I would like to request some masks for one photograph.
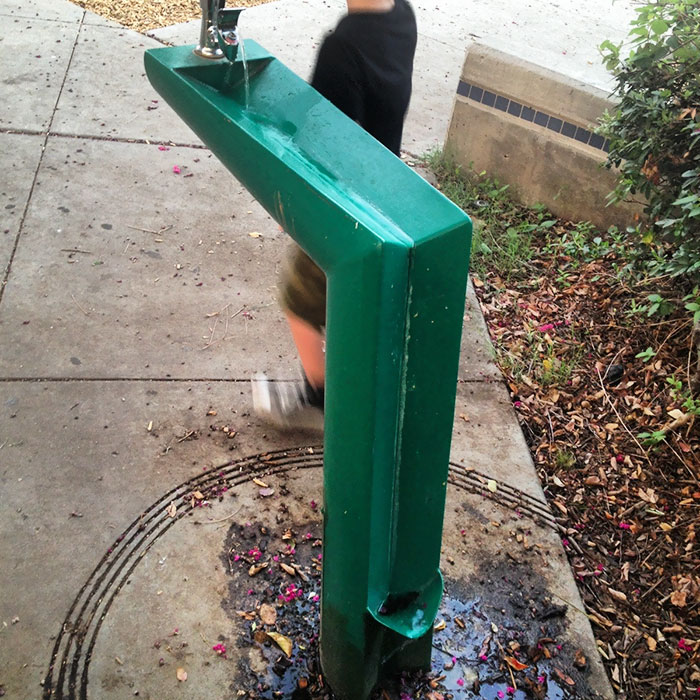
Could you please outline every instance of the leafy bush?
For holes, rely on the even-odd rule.
[[[617,84],[615,93],[619,99],[619,107],[614,113],[605,115],[600,130],[609,140],[610,147],[607,166],[621,168],[618,185],[609,198],[616,203],[640,192],[645,197],[648,222],[636,229],[640,233],[639,244],[646,261],[656,274],[687,275],[696,280],[700,279],[700,3],[696,0],[652,0],[636,9],[627,47],[606,41],[600,46],[606,67],[614,74]]]

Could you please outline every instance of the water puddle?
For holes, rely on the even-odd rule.
[[[246,691],[244,697],[274,700],[281,698],[297,700],[332,700],[333,695],[324,682],[318,658],[318,640],[321,578],[319,524],[311,522],[296,528],[292,547],[284,546],[284,530],[272,532],[259,525],[233,526],[227,539],[227,565],[232,576],[230,587],[231,603],[223,605],[229,615],[240,622],[241,635],[236,642],[241,674],[231,687],[237,691]],[[490,587],[466,596],[458,583],[449,581],[436,620],[430,672],[400,676],[383,682],[373,695],[373,700],[473,700],[571,700],[586,696],[577,692],[577,683],[570,675],[571,653],[557,642],[563,622],[558,618],[536,617],[526,611],[521,620],[506,604],[494,606]],[[262,557],[277,556],[304,575],[293,579],[277,566],[269,567],[251,579],[248,568],[255,565],[259,551]],[[276,618],[272,628],[261,623],[260,609],[263,604],[275,608]],[[292,644],[289,657],[269,633],[272,629]],[[532,605],[545,612],[550,603],[544,599],[532,599]],[[240,601],[242,587],[250,588],[248,601]],[[233,552],[243,554],[239,562],[232,562]],[[232,609],[246,603],[248,612]],[[504,591],[513,585],[502,581]],[[525,597],[536,595],[533,591],[525,591]]]

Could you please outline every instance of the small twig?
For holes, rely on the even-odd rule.
[[[649,465],[652,466],[648,454],[636,437],[629,429],[613,403],[604,385],[600,372],[596,366],[596,372],[602,389],[606,399],[626,432],[630,435],[641,451]]]
[[[589,615],[584,610],[573,604],[571,602],[564,598],[549,590],[549,595],[550,595],[558,599],[568,607],[586,617]]]
[[[71,294],[71,297],[74,302],[83,313],[87,316],[89,316],[89,313],[78,303],[73,294]]]
[[[659,578],[655,584],[641,595],[640,600],[640,601],[644,599],[644,598],[655,590],[659,585],[665,581],[665,579],[663,578]]]
[[[186,431],[186,433],[176,441],[179,443],[183,442],[189,439],[193,436],[197,434],[197,430],[193,430],[189,431]]]
[[[244,306],[231,316],[226,316],[224,331],[222,337],[214,341],[214,333],[219,319],[230,306],[230,304],[228,304],[218,311],[207,314],[206,317],[209,318],[215,317],[215,325],[211,329],[211,335],[209,340],[202,350],[204,350],[219,342],[226,340],[227,336],[230,319],[242,312],[246,308]]]
[[[517,690],[517,686],[515,678],[512,670],[509,664],[506,661],[506,667],[510,675],[512,687]],[[496,643],[500,650],[504,658],[506,655],[505,650],[499,641],[496,637],[492,637]]]
[[[82,250],[74,248],[70,249],[61,249],[61,252],[72,253],[76,253],[87,254],[92,255],[93,253],[89,251]]]
[[[146,232],[154,234],[158,234],[159,232],[153,230],[135,226],[127,225],[127,228],[144,232]]]
[[[213,339],[216,327],[218,323],[219,317],[218,319],[218,315],[215,319],[215,323],[211,329],[211,333],[210,338],[206,345],[201,349],[204,350],[212,346],[213,342]]]
[[[698,477],[692,470],[691,468],[673,447],[667,439],[666,444],[676,457],[687,470],[691,476],[695,479],[696,484],[699,482]]]
[[[157,231],[140,227],[132,226],[127,224],[127,228],[157,235],[160,235],[166,231],[172,228],[172,225],[166,226]]]
[[[656,349],[656,355],[658,355],[660,351],[669,339],[692,321],[688,319],[681,323],[677,323],[671,331],[663,341]]]
[[[241,509],[242,505],[241,505],[232,513],[228,516],[224,518],[216,520],[210,520],[205,522],[201,522],[201,524],[215,524],[227,521],[234,517]]]

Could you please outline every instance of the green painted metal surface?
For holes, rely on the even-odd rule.
[[[250,79],[247,99],[242,62],[201,60],[187,47],[147,50],[144,61],[150,82],[221,161],[324,270],[328,279],[324,502],[324,564],[321,615],[321,663],[331,687],[341,700],[364,700],[384,673],[429,666],[433,623],[442,593],[439,557],[471,232],[470,218],[255,42],[244,42]]]

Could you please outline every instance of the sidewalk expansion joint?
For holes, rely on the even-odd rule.
[[[29,16],[31,15],[16,14],[0,11],[0,18],[6,17],[17,20],[51,22],[70,25],[78,23],[78,20],[63,19],[55,17],[52,18],[48,17],[40,17],[36,15]],[[82,23],[82,18],[79,22]]]
[[[83,382],[87,383],[106,382],[118,383],[139,382],[152,382],[169,383],[173,382],[182,383],[249,383],[251,378],[218,378],[166,377],[0,377],[0,384],[9,383],[79,383]],[[291,379],[281,381],[296,381]]]
[[[27,199],[22,213],[14,243],[0,285],[0,307],[4,297],[4,291],[8,283],[13,263],[22,233],[29,208],[37,181],[39,171],[42,165],[47,143],[51,129],[57,110],[58,105],[62,95],[74,56],[83,25],[86,13],[83,12],[77,28],[71,51],[56,99],[54,105],[46,132],[45,132],[40,156],[36,167]]]
[[[22,135],[33,136],[43,136],[47,138],[60,138],[81,140],[105,141],[109,142],[133,144],[154,145],[163,145],[173,147],[189,148],[203,150],[208,150],[204,144],[197,144],[154,139],[107,136],[92,134],[73,134],[42,130],[22,129],[16,129],[0,127],[0,134]]]

